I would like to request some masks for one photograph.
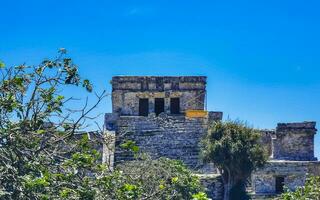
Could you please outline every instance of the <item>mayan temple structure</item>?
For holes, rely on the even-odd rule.
[[[177,77],[165,76],[114,76],[112,80],[112,113],[105,114],[105,130],[115,135],[114,151],[108,151],[108,160],[114,165],[123,162],[132,160],[133,156],[131,152],[121,148],[121,144],[129,140],[134,141],[139,147],[142,152],[146,152],[154,158],[165,157],[183,161],[191,170],[203,172],[200,176],[202,182],[207,189],[208,195],[213,199],[221,199],[223,192],[221,180],[213,167],[204,166],[200,157],[200,140],[208,130],[209,125],[216,120],[222,120],[222,112],[206,111],[206,76],[181,76]],[[275,130],[261,130],[262,137],[261,142],[267,148],[270,155],[270,159],[265,167],[256,171],[252,175],[251,185],[253,197],[262,198],[271,196],[283,192],[285,187],[293,189],[303,185],[308,174],[320,174],[320,164],[314,156],[314,137],[316,133],[315,122],[304,122],[300,123],[280,123]]]
[[[114,157],[115,164],[116,163],[132,159],[132,154],[118,146],[123,142],[127,140],[135,141],[142,151],[148,153],[155,158],[164,157],[181,160],[191,168],[195,169],[201,166],[201,162],[199,158],[199,142],[208,129],[208,124],[214,120],[222,120],[222,112],[205,112],[206,81],[206,77],[198,76],[174,77],[155,77],[119,76],[112,79],[112,108],[113,112],[106,114],[105,121],[106,129],[115,131],[116,135],[116,143]]]

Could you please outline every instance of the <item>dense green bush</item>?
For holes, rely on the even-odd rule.
[[[191,173],[181,162],[172,160],[165,158],[154,160],[147,156],[144,156],[138,160],[125,163],[117,167],[114,175],[118,176],[114,179],[109,178],[100,181],[100,189],[101,193],[98,195],[102,200],[106,195],[111,199],[193,199],[193,198],[197,199],[198,195],[200,195],[202,191],[198,178]],[[103,187],[112,183],[113,184],[112,189],[117,192],[108,191],[108,188]]]
[[[316,177],[309,177],[303,187],[299,187],[296,191],[288,191],[282,194],[280,198],[280,199],[285,200],[320,200],[320,177],[318,176],[314,176]]]

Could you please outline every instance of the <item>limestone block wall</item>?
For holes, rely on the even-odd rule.
[[[304,185],[306,178],[308,174],[313,175],[318,175],[320,168],[320,162],[310,161],[269,161],[264,168],[256,171],[252,174],[252,184],[253,190],[256,194],[260,195],[269,194],[276,194],[276,177],[284,177],[284,184],[289,190],[294,190],[298,187]]]
[[[113,90],[112,91],[112,101],[113,113],[118,113],[121,115],[133,115],[137,116],[139,113],[139,98],[149,98],[149,113],[154,113],[154,98],[165,98],[165,112],[170,113],[170,98],[180,98],[180,110],[183,112],[188,109],[203,110],[205,105],[206,81],[206,77],[202,76],[187,76],[175,77],[163,76],[159,77],[155,76],[114,76],[111,82]]]
[[[316,133],[315,122],[305,122],[301,123],[279,123],[276,130],[275,137],[272,141],[272,145],[273,159],[282,160],[286,160],[309,161],[313,161],[317,159],[314,156],[314,136]]]
[[[118,120],[116,120],[116,125],[112,125],[116,131],[115,156],[114,156],[116,164],[120,162],[133,159],[132,153],[120,147],[121,144],[128,140],[135,141],[140,148],[141,152],[149,153],[153,158],[164,157],[180,160],[184,162],[188,167],[195,169],[201,165],[200,152],[200,140],[206,132],[208,127],[208,118],[194,118],[190,119],[183,116],[169,116],[165,114],[157,116],[151,116],[147,117],[139,116],[119,116]]]

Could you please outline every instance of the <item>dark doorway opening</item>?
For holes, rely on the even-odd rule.
[[[155,114],[158,115],[163,112],[164,112],[164,98],[155,98]]]
[[[285,178],[282,176],[278,176],[280,177],[276,177],[276,193],[283,193],[284,191],[284,184]]]
[[[141,98],[143,99],[139,99],[139,116],[148,116],[149,110],[149,100],[146,98]]]
[[[180,99],[178,98],[171,98],[170,101],[170,108],[171,114],[180,114]]]

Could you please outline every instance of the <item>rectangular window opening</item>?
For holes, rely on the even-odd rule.
[[[170,108],[171,114],[180,114],[180,98],[171,98],[170,101]]]
[[[164,112],[164,107],[165,103],[164,98],[155,98],[155,113],[157,116],[161,113]]]
[[[284,191],[284,184],[285,178],[283,176],[280,176],[276,177],[276,193],[280,194],[278,193],[283,193]]]
[[[139,99],[139,116],[148,116],[149,112],[149,102],[148,98],[141,98],[143,99]]]

